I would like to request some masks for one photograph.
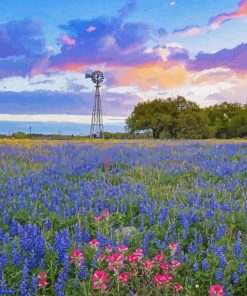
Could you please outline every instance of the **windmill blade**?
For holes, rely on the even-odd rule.
[[[87,74],[86,72],[85,76],[86,80],[87,78],[91,78],[93,76],[91,74]]]

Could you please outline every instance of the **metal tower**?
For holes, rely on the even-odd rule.
[[[104,80],[104,76],[102,72],[98,70],[97,70],[90,74],[86,74],[85,77],[87,78],[91,78],[94,83],[96,88],[95,95],[93,110],[92,114],[91,125],[90,134],[90,138],[104,138],[103,121],[102,111],[100,93],[100,85],[103,81]]]

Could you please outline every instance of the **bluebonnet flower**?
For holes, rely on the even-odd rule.
[[[90,240],[90,235],[88,231],[89,230],[86,230],[82,232],[82,240],[83,242],[88,244]]]
[[[244,262],[240,262],[238,266],[238,274],[240,275],[244,275],[245,273],[245,263]]]
[[[82,281],[88,278],[89,276],[89,271],[86,265],[84,264],[82,264],[79,269],[79,273],[78,275],[80,280]]]
[[[209,267],[208,262],[205,258],[202,262],[202,269],[206,271],[209,271]]]
[[[74,234],[75,232],[74,237],[74,239],[77,244],[77,245],[81,243],[82,243],[83,239],[83,237],[80,225],[76,224],[75,226],[74,224]]]
[[[188,247],[188,252],[189,254],[193,254],[197,252],[198,250],[198,244],[196,240],[195,240],[191,242]]]
[[[19,288],[19,295],[22,296],[27,296],[29,294],[28,283],[28,272],[29,270],[27,266],[27,262],[25,262],[23,267],[21,280]]]
[[[66,229],[63,230],[56,234],[54,242],[55,251],[56,249],[58,253],[58,263],[62,263],[65,261],[67,253],[67,251],[71,244],[69,233],[70,232]]]
[[[195,272],[199,270],[199,265],[196,261],[193,265],[192,270]]]
[[[44,226],[47,230],[50,230],[51,228],[51,220],[47,217],[45,221]]]
[[[36,294],[38,282],[38,278],[35,276],[33,276],[31,280],[30,287],[30,296],[35,296]]]
[[[219,263],[219,267],[224,269],[226,266],[227,265],[226,258],[225,254],[223,252],[219,252],[218,255]]]
[[[243,256],[241,247],[241,243],[240,239],[237,239],[234,244],[233,251],[235,257],[238,258],[242,258]]]
[[[227,228],[228,227],[224,224],[222,224],[217,228],[216,235],[217,240],[220,240],[222,236],[223,237],[225,235]]]
[[[237,284],[239,280],[238,276],[236,272],[233,272],[231,276],[231,277],[233,284]]]
[[[144,235],[143,242],[143,252],[145,256],[147,254],[150,241],[154,238],[155,234],[153,232],[149,232],[149,231]]]
[[[222,281],[224,277],[224,274],[223,269],[219,268],[219,270],[218,268],[215,274],[215,279],[218,281]]]

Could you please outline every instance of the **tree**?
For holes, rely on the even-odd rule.
[[[189,127],[189,111],[195,117],[193,112],[200,110],[197,104],[193,102],[187,100],[183,97],[179,96],[175,99],[170,98],[164,99],[156,99],[152,101],[148,101],[139,103],[134,109],[132,113],[128,119],[127,119],[126,123],[131,132],[135,132],[139,130],[152,130],[153,138],[158,139],[160,138],[161,133],[164,134],[169,135],[169,138],[177,138],[180,133],[182,120],[184,122],[185,113],[187,114],[186,129],[190,128]]]
[[[156,139],[158,139],[167,122],[169,119],[168,107],[162,99],[156,99],[152,101],[147,101],[136,104],[138,105],[134,109],[131,115],[127,118],[126,123],[130,131],[134,132],[142,130],[152,130],[153,136]]]

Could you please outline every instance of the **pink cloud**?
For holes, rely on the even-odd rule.
[[[94,26],[90,26],[86,29],[87,33],[88,31],[89,33],[94,31],[95,29],[96,31],[96,27]]]
[[[185,35],[183,36],[192,36],[197,35],[201,33],[203,29],[195,25],[189,25],[185,27],[185,28],[177,30],[174,30],[173,33]]]
[[[239,18],[246,16],[247,16],[247,0],[241,0],[238,5],[238,9],[230,13],[224,13],[214,17],[210,20],[210,24],[214,23],[219,24],[221,24],[229,20]]]
[[[68,35],[63,35],[60,40],[61,42],[70,46],[74,46],[76,43],[75,39],[70,38]]]
[[[201,33],[201,29],[200,28],[195,26],[195,27],[190,28],[185,31],[184,34],[186,36],[192,36],[197,35]]]

